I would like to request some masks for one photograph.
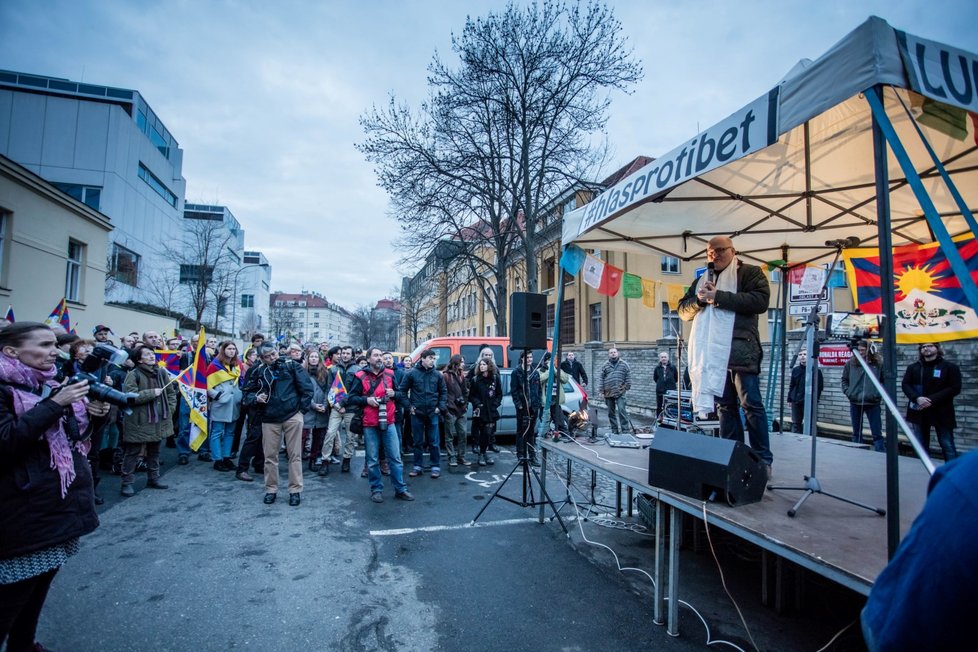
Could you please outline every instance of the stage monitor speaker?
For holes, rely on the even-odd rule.
[[[538,293],[515,292],[511,294],[510,313],[510,332],[511,348],[516,349],[546,349],[547,345],[546,320],[546,296]]]
[[[761,459],[743,442],[658,427],[650,447],[649,460],[649,485],[701,500],[713,499],[734,506],[744,505],[761,500],[766,487],[767,477]]]

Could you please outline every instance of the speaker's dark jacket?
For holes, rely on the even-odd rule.
[[[736,313],[734,322],[730,356],[728,360],[728,370],[759,374],[763,354],[760,342],[758,326],[758,316],[767,312],[770,300],[770,287],[764,273],[759,267],[738,261],[737,282],[737,292],[717,291],[714,306],[723,309],[732,311]],[[692,283],[679,303],[678,314],[685,321],[692,321],[707,304],[699,301],[696,295],[696,283]]]

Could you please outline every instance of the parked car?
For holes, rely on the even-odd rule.
[[[453,354],[461,354],[468,366],[472,366],[478,360],[483,343],[492,349],[497,366],[501,368],[507,368],[516,366],[521,350],[511,348],[509,337],[451,337],[447,336],[429,339],[418,346],[411,354],[412,360],[416,363],[422,351],[429,348],[433,350],[436,355],[435,368],[444,370]],[[540,360],[546,351],[542,349],[531,349],[536,360]],[[552,350],[552,340],[548,338],[547,350]]]
[[[497,423],[496,430],[496,435],[515,436],[517,429],[515,407],[510,393],[512,369],[500,369],[500,376],[503,393],[503,397],[500,409],[500,418]],[[565,400],[561,407],[565,415],[587,408],[587,398],[586,393],[580,385],[572,379],[564,384]],[[467,416],[471,419],[471,404]]]

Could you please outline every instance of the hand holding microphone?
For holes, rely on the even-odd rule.
[[[708,263],[703,282],[698,285],[697,292],[697,297],[699,301],[710,304],[714,303],[716,292],[716,288],[715,284],[716,276],[715,263],[711,261]]]

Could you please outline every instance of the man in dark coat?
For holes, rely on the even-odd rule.
[[[759,377],[762,353],[758,328],[758,316],[767,312],[770,300],[770,287],[763,271],[759,267],[738,261],[732,240],[725,236],[715,236],[707,244],[707,256],[713,270],[691,285],[679,303],[678,312],[681,319],[688,321],[701,318],[706,310],[729,311],[734,313],[732,335],[725,381],[718,405],[721,433],[725,438],[743,440],[744,432],[738,408],[743,408],[746,418],[750,446],[769,468],[773,460],[769,440],[768,421],[759,386]],[[717,288],[731,277],[722,274],[728,267],[735,272],[736,283],[734,292]],[[694,329],[690,345],[690,356],[694,358],[694,347],[699,346]],[[694,399],[697,393],[696,376],[692,372]]]
[[[540,376],[534,369],[532,352],[525,350],[520,354],[520,365],[512,372],[511,381],[511,394],[516,411],[517,429],[517,455],[520,460],[528,458],[532,466],[539,466],[535,453],[535,428],[542,406],[542,394]]]
[[[568,352],[564,360],[560,366],[562,370],[568,374],[579,384],[586,387],[588,383],[588,377],[583,365],[580,361],[576,360],[576,354],[573,352]]]
[[[803,433],[804,410],[807,391],[807,351],[803,350],[798,353],[797,364],[792,370],[787,399],[791,407],[792,425],[793,433]],[[817,380],[817,394],[816,403],[820,398],[825,385],[821,370],[816,368]],[[816,434],[814,424],[810,434]]]
[[[678,371],[669,359],[668,352],[662,351],[658,355],[659,363],[655,368],[653,374],[653,381],[655,385],[656,393],[656,415],[661,419],[662,415],[664,400],[666,392],[676,390],[678,381]]]
[[[909,401],[906,417],[924,449],[929,449],[931,426],[936,430],[938,442],[947,462],[957,457],[952,430],[957,426],[953,400],[961,391],[962,381],[959,367],[943,358],[943,353],[937,343],[920,343],[918,347],[919,360],[908,367],[903,378],[902,388]]]
[[[431,477],[434,479],[440,477],[440,420],[447,408],[447,386],[441,373],[434,368],[436,356],[434,349],[424,349],[417,364],[405,377],[398,391],[405,395],[410,410],[412,422],[414,461],[409,477],[416,477],[423,472],[423,448],[426,434],[430,442]]]

